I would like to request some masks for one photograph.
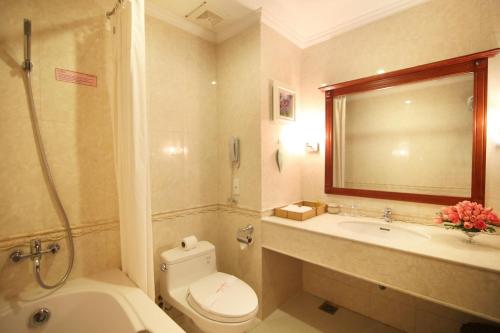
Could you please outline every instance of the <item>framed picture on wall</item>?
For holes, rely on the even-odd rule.
[[[296,103],[296,92],[277,81],[273,81],[273,120],[290,121],[295,121]]]

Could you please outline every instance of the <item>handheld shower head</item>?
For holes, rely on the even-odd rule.
[[[28,19],[24,19],[24,56],[23,69],[26,71],[31,71],[32,67],[31,58],[31,21]]]
[[[24,19],[24,34],[30,36],[31,34],[31,21],[28,19]]]

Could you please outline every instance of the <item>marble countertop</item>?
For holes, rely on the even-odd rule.
[[[388,227],[395,226],[404,228],[429,235],[430,239],[414,240],[394,237],[390,239],[352,231],[340,226],[339,222],[356,221],[386,223],[379,219],[364,217],[344,216],[332,214],[323,214],[302,222],[273,216],[263,217],[262,221],[266,223],[272,223],[309,232],[330,236],[406,252],[470,266],[477,268],[494,271],[500,273],[500,236],[484,234],[476,236],[472,244],[466,242],[466,236],[459,230],[449,230],[436,226],[430,226],[413,223],[400,222],[396,221],[387,224]]]

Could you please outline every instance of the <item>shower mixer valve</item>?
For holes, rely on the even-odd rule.
[[[40,259],[42,255],[49,253],[56,254],[60,249],[60,245],[57,243],[52,243],[47,246],[46,250],[42,250],[42,243],[40,239],[34,239],[30,241],[30,253],[24,254],[22,250],[18,249],[14,250],[10,255],[10,261],[13,263],[17,263],[24,259],[29,258],[33,260]]]

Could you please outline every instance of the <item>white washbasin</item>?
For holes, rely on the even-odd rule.
[[[351,231],[351,232],[379,238],[411,241],[409,240],[420,241],[428,240],[432,238],[425,233],[389,223],[388,223],[358,221],[344,221],[339,223],[339,227]]]

